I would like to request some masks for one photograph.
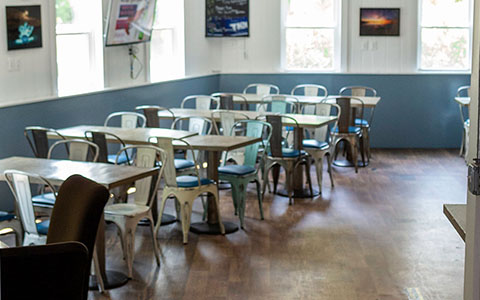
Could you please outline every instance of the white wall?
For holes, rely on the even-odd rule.
[[[0,98],[0,102],[13,102],[17,99],[26,98],[36,98],[54,95],[54,73],[52,69],[55,64],[53,60],[55,51],[54,42],[50,33],[53,30],[52,23],[48,21],[55,18],[52,13],[54,1],[45,0],[23,1],[7,0],[0,3]],[[15,5],[37,5],[41,4],[42,30],[42,39],[43,47],[30,49],[7,51],[6,16],[6,6]],[[19,68],[15,70],[9,70],[9,60],[14,60],[19,63]]]

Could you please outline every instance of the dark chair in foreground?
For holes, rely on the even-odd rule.
[[[87,299],[88,294],[85,287],[88,283],[89,265],[90,267],[88,250],[82,243],[76,242],[68,242],[64,243],[57,243],[46,245],[0,249],[0,299],[44,299],[55,300],[59,299],[80,300]]]
[[[88,269],[90,269],[90,264],[94,250],[94,246],[96,239],[99,222],[102,218],[103,210],[105,205],[109,198],[109,193],[107,189],[101,185],[79,175],[72,175],[60,187],[55,205],[52,212],[47,238],[47,244],[69,241],[75,241],[80,242],[86,246],[88,250]],[[97,275],[97,280],[100,290],[104,290],[103,283]],[[88,288],[88,275],[85,280],[85,292]]]

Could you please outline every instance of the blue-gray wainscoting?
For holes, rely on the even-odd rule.
[[[372,147],[381,148],[456,148],[460,146],[462,131],[462,125],[460,120],[458,106],[453,100],[458,86],[470,84],[470,75],[442,74],[374,75],[338,74],[221,74],[220,78],[219,87],[221,91],[232,91],[241,92],[248,83],[270,83],[279,86],[282,93],[289,93],[296,84],[310,83],[321,84],[327,87],[329,94],[337,94],[340,88],[347,85],[364,85],[374,87],[382,98],[376,109],[371,131],[371,139]]]

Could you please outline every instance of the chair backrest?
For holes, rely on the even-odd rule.
[[[462,86],[457,89],[456,97],[470,97],[470,90],[471,92],[470,86]],[[465,94],[466,91],[466,96]]]
[[[367,96],[367,92],[370,92],[372,97],[376,97],[377,93],[375,89],[370,87],[364,86],[345,86],[347,87],[342,87],[339,92],[340,95],[347,95],[361,97]]]
[[[220,100],[220,109],[233,110],[235,109],[235,102],[241,102],[241,110],[246,109],[248,109],[248,105],[249,105],[247,98],[241,94],[233,93],[213,93],[211,96]]]
[[[39,175],[13,170],[6,170],[4,173],[5,178],[14,196],[17,215],[20,219],[23,226],[24,231],[29,234],[39,235],[35,221],[35,215],[32,202],[31,184],[32,178],[36,184],[43,184],[50,187],[53,192],[55,189],[49,181]]]
[[[320,116],[337,116],[337,121],[331,127],[334,131],[337,126],[338,119],[341,113],[341,108],[338,104],[332,103],[326,103],[326,101],[337,98],[330,98],[326,97],[321,103],[309,105],[305,105],[303,108],[303,114],[308,114]],[[324,126],[309,130],[311,129],[306,130],[311,136],[309,137],[320,141],[327,141],[328,133],[329,133],[328,126]]]
[[[160,126],[160,120],[158,116],[158,112],[161,111],[168,111],[174,118],[174,113],[168,108],[163,107],[154,105],[144,105],[140,106],[136,106],[135,110],[140,111],[142,111],[146,119],[146,127],[151,128],[159,128]]]
[[[301,84],[296,86],[292,89],[291,94],[294,95],[299,94],[297,95],[312,96],[322,96],[326,98],[328,96],[328,92],[326,87],[322,85],[312,84]]]
[[[230,131],[230,135],[233,136],[237,127],[246,124],[246,136],[250,137],[259,138],[263,137],[265,133],[267,137],[267,142],[270,138],[272,133],[272,126],[268,123],[263,121],[255,120],[240,120],[232,125]],[[260,144],[264,141],[249,145],[245,147],[245,152],[244,165],[246,165],[254,167],[256,163],[258,155],[258,151]]]
[[[349,96],[344,96],[346,97],[341,97],[336,99],[337,103],[340,107],[341,111],[341,115],[339,116],[338,123],[338,129],[339,133],[349,133],[349,126],[353,126],[354,120],[357,116],[353,116],[352,111],[352,103],[356,102],[359,107],[360,111],[360,118],[363,119],[364,103],[361,99]],[[361,123],[359,126],[362,127]]]
[[[121,145],[121,147],[125,147],[126,145],[122,139],[116,135],[112,133],[101,131],[85,131],[85,137],[88,141],[92,142],[97,145],[99,149],[97,162],[108,163],[108,152],[109,154],[108,148],[107,137],[110,139],[116,140],[117,143]],[[127,151],[125,151],[126,158],[128,163],[130,160],[130,153]]]
[[[224,130],[220,131],[217,127],[215,122],[214,121],[214,125],[216,129],[216,134],[220,134],[221,131],[225,136],[231,135],[231,131],[230,130],[234,124],[236,120],[244,119],[248,120],[249,119],[248,115],[238,111],[226,110],[220,110],[216,111],[212,111],[212,120],[216,120],[218,118],[220,119],[220,123],[221,127]]]
[[[202,110],[219,109],[220,103],[219,99],[213,97],[209,95],[191,95],[193,96],[188,96],[183,99],[181,103],[181,108],[186,108],[184,107],[187,102],[194,102],[195,109]]]
[[[298,99],[293,96],[289,95],[269,95],[262,97],[262,102],[257,105],[257,112],[263,113],[266,112],[271,112],[283,114],[288,113],[295,113],[297,109],[298,103]]]
[[[139,113],[133,112],[116,112],[108,115],[104,123],[104,126],[108,126],[112,119],[120,118],[120,127],[123,128],[135,128],[140,127],[144,128],[146,125],[146,117],[143,115]]]
[[[53,151],[60,145],[68,145],[68,151],[69,149],[68,158],[69,160],[80,161],[89,161],[89,154],[91,153],[92,156],[91,161],[96,162],[98,158],[99,154],[99,148],[96,144],[89,141],[77,139],[72,139],[70,140],[61,140],[54,143],[50,148],[47,155],[47,159],[51,159]]]
[[[48,151],[49,147],[48,138],[48,132],[56,135],[62,139],[66,139],[59,132],[54,129],[36,126],[29,126],[24,129],[24,134],[27,140],[27,141],[33,152],[35,157],[40,158],[47,158]]]
[[[244,94],[249,92],[250,89],[254,90],[254,93],[260,95],[279,94],[280,92],[278,86],[272,84],[258,83],[255,83],[247,85],[243,91]]]
[[[68,242],[43,245],[0,249],[0,299],[57,299],[86,300],[88,296],[89,263],[88,250],[82,243],[76,242]]]
[[[200,135],[207,135],[211,133],[214,128],[214,125],[212,124],[212,120],[208,119],[209,118],[197,117],[180,117],[175,119],[171,126],[171,129],[183,129],[184,122],[188,122],[188,126],[187,130],[189,131],[198,133]]]
[[[116,164],[118,164],[118,159],[122,152],[128,152],[129,149],[135,150],[134,165],[138,167],[153,168],[151,167],[161,166],[158,173],[153,176],[138,180],[135,183],[136,190],[134,200],[135,204],[150,206],[155,198],[159,185],[167,160],[167,152],[161,149],[161,148],[150,145],[137,145],[135,146],[128,146],[121,149],[117,154]]]

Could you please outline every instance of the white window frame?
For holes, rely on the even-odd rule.
[[[342,33],[343,17],[342,8],[343,0],[334,0],[335,25],[332,27],[302,27],[294,26],[290,27],[286,24],[288,12],[288,0],[282,0],[281,7],[281,63],[280,63],[282,71],[286,72],[305,73],[323,73],[340,72],[342,68],[342,55],[343,51],[342,38]],[[330,69],[292,69],[287,67],[286,58],[286,36],[287,28],[316,29],[334,29],[334,50],[333,67]]]
[[[471,67],[473,47],[473,4],[474,0],[466,0],[469,1],[469,27],[460,27],[438,26],[422,26],[422,5],[424,0],[418,0],[418,13],[417,40],[417,70],[420,72],[457,72],[462,73],[471,71]],[[422,32],[422,28],[443,29],[469,29],[469,38],[470,36],[469,45],[469,55],[468,59],[470,63],[467,69],[422,69]]]

